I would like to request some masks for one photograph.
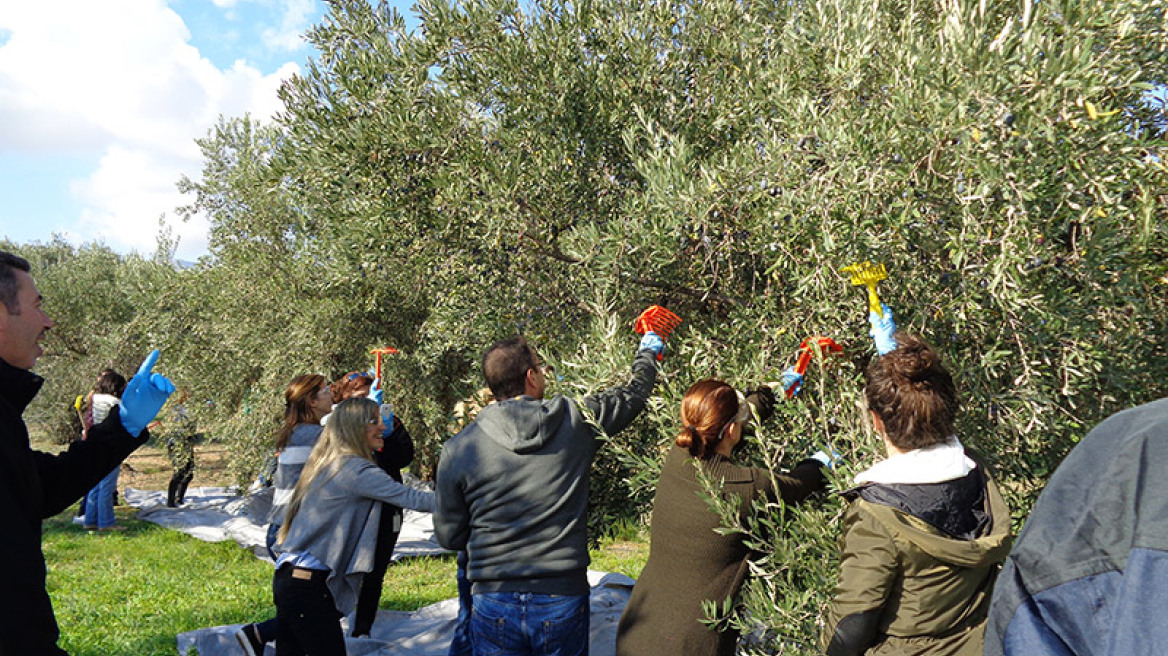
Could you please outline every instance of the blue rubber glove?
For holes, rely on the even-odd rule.
[[[155,349],[143,362],[138,371],[129,381],[122,395],[119,413],[123,425],[132,436],[138,437],[144,429],[157,415],[169,396],[175,389],[174,384],[161,374],[151,372],[160,355],[159,350]]]
[[[379,378],[375,378],[371,385],[370,391],[367,397],[380,405],[384,402],[383,399],[384,395]]]
[[[390,405],[391,404],[382,403],[380,407],[381,415],[385,427],[382,433],[382,438],[387,439],[394,431],[394,414]]]
[[[665,344],[662,338],[653,331],[647,331],[643,336],[639,345],[638,350],[648,350],[652,351],[658,360],[662,359],[665,348]]]
[[[870,312],[869,319],[871,326],[869,336],[873,339],[879,355],[885,355],[898,347],[893,335],[897,328],[893,318],[893,313],[887,305],[881,304],[884,316],[880,317],[876,312]]]
[[[788,397],[792,397],[798,394],[801,390],[804,376],[796,371],[793,367],[789,367],[783,371],[780,377],[781,386]]]
[[[828,447],[830,450],[830,455],[823,450],[819,450],[809,457],[820,462],[827,468],[834,470],[841,461],[843,456],[834,449]]]

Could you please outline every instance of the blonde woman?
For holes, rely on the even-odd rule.
[[[425,512],[433,511],[433,493],[416,490],[396,482],[375,464],[372,451],[382,447],[384,425],[377,403],[365,398],[350,398],[337,405],[312,452],[295,487],[278,537],[282,553],[277,561],[273,587],[277,616],[276,656],[345,656],[344,638],[337,619],[354,609],[363,576],[372,566],[382,502]]]

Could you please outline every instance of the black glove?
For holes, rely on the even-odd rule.
[[[752,406],[754,413],[756,413],[760,421],[765,421],[773,415],[776,400],[772,389],[764,385],[745,393],[746,402]]]

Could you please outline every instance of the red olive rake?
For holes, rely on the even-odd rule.
[[[375,371],[376,377],[380,383],[382,379],[382,355],[397,354],[399,353],[398,349],[391,347],[374,348],[370,352],[375,355]]]
[[[643,311],[636,319],[634,325],[635,332],[643,335],[647,332],[651,331],[657,334],[663,340],[667,340],[671,333],[675,329],[682,323],[682,319],[676,314],[661,306],[653,305]],[[658,354],[657,361],[663,360],[663,356]]]
[[[814,336],[804,340],[800,346],[800,354],[794,367],[795,372],[801,375],[805,373],[816,351],[826,354],[831,353],[843,353],[843,347],[827,336]],[[797,387],[792,387],[786,391],[786,397],[791,399]]]

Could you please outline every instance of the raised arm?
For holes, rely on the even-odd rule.
[[[593,415],[607,434],[611,435],[618,433],[629,425],[643,409],[656,381],[657,371],[656,351],[650,348],[640,348],[636,354],[632,368],[632,380],[625,385],[613,387],[597,394],[584,397],[581,402]]]

